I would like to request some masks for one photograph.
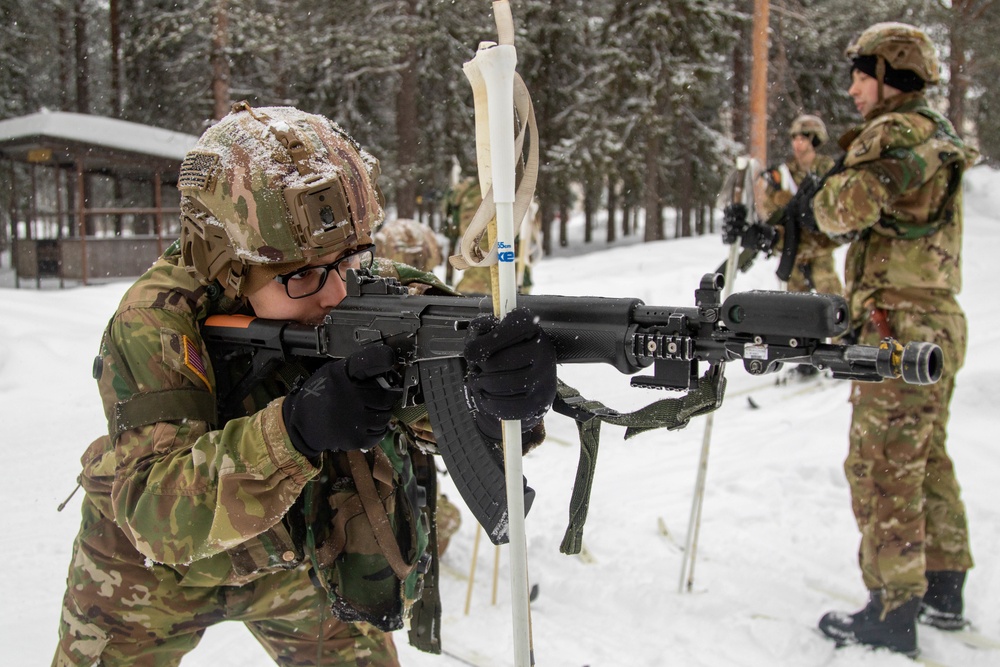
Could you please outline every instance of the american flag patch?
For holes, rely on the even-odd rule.
[[[205,383],[207,387],[211,388],[207,375],[203,360],[197,347],[191,339],[185,335],[183,336],[184,358],[185,365],[201,379]]]

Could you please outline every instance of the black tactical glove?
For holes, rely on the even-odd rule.
[[[512,310],[501,322],[491,315],[479,316],[471,322],[466,339],[464,355],[469,368],[466,380],[467,394],[475,414],[477,427],[487,438],[498,441],[502,439],[500,420],[520,420],[523,432],[536,426],[553,403],[556,393],[556,354],[552,342],[536,322],[533,314],[523,307]]]
[[[748,226],[744,233],[741,246],[746,249],[758,251],[770,254],[776,244],[778,237],[777,230],[773,226],[762,223],[755,223]]]
[[[390,386],[384,375],[393,373],[394,353],[387,345],[379,344],[368,346],[346,358],[326,363],[307,380],[301,388],[285,397],[282,413],[293,446],[306,457],[315,458],[325,451],[345,451],[371,448],[380,442],[387,432],[393,406],[402,396],[402,389]]]
[[[728,204],[724,209],[723,226],[723,242],[728,245],[732,245],[742,238],[748,226],[748,214],[747,207],[741,203]]]
[[[785,208],[785,226],[794,225],[799,229],[804,229],[814,232],[818,231],[813,209],[813,199],[823,183],[812,174],[807,174],[799,185],[797,191]]]

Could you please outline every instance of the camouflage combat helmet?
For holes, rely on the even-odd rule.
[[[926,84],[936,84],[939,80],[939,63],[934,46],[927,35],[921,30],[911,25],[897,22],[886,22],[873,25],[864,31],[846,50],[846,56],[853,60],[866,56],[874,56],[893,69],[913,72]]]
[[[277,275],[303,266],[313,260],[372,242],[371,229],[384,218],[381,195],[376,183],[379,171],[377,160],[360,148],[341,128],[324,117],[288,107],[252,108],[247,102],[235,103],[230,113],[204,133],[181,165],[178,187],[181,192],[181,246],[184,265],[207,282],[218,281],[231,298],[243,296]]]
[[[789,132],[790,136],[803,135],[810,138],[814,148],[818,148],[828,140],[828,134],[825,125],[821,119],[814,115],[804,114],[796,117],[793,121]]]
[[[416,220],[399,218],[384,224],[374,235],[378,256],[406,264],[426,272],[433,271],[442,261],[442,253],[439,242],[430,228]]]

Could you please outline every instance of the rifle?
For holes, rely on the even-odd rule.
[[[748,373],[758,375],[778,370],[784,363],[806,364],[831,371],[834,378],[876,382],[886,378],[901,378],[908,383],[935,383],[941,375],[942,355],[939,346],[921,341],[903,345],[890,337],[877,346],[828,344],[825,339],[843,334],[848,328],[848,306],[841,296],[764,291],[736,292],[721,302],[722,275],[706,273],[695,293],[695,307],[647,306],[640,299],[535,295],[520,296],[520,304],[532,311],[556,348],[558,363],[607,363],[631,377],[632,386],[693,392],[705,386],[705,377],[699,378],[699,363],[710,364],[705,376],[720,375],[723,363],[740,359]],[[253,365],[222,402],[239,401],[260,381],[269,376],[282,360],[301,358],[343,358],[374,342],[386,343],[397,352],[404,408],[426,407],[444,461],[467,505],[495,544],[506,542],[508,519],[502,455],[495,443],[486,440],[476,427],[465,398],[463,355],[466,329],[473,318],[493,311],[490,297],[412,295],[397,280],[349,270],[346,298],[318,326],[243,316],[209,316],[202,331],[213,358],[250,354]],[[723,387],[718,387],[708,411],[721,405]],[[535,493],[525,485],[525,513]],[[684,421],[654,425],[679,429]],[[652,366],[652,375],[634,375]]]

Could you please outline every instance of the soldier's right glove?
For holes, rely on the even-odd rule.
[[[318,370],[298,389],[285,398],[282,411],[287,431],[294,447],[305,456],[315,458],[325,451],[344,451],[368,449],[378,444],[388,431],[392,407],[402,396],[402,389],[390,385],[385,376],[393,373],[395,357],[392,349],[384,344],[368,346],[346,358],[326,363]]]
[[[755,223],[748,226],[744,233],[741,245],[744,248],[770,254],[776,245],[778,238],[778,232],[776,228],[770,225],[762,223]]]
[[[523,432],[539,424],[556,397],[556,349],[549,338],[536,322],[533,314],[525,308],[516,308],[500,321],[492,315],[478,317],[471,322],[466,339],[464,355],[469,368],[466,380],[467,394],[472,405],[477,426],[484,435],[493,440],[502,440],[500,420],[520,420]]]

